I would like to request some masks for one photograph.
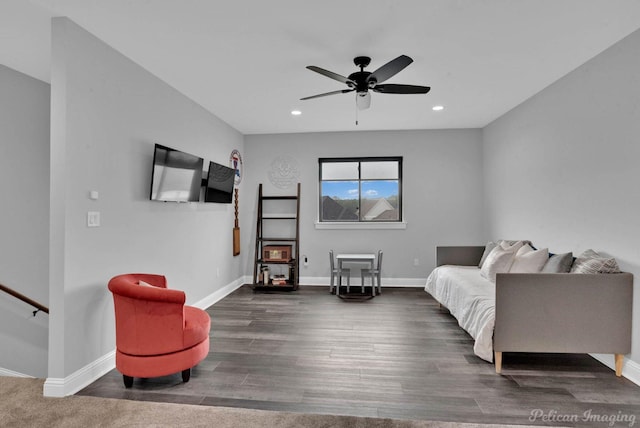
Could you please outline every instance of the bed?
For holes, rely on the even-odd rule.
[[[436,247],[436,267],[428,277],[425,289],[458,320],[459,325],[475,340],[474,353],[483,360],[495,362],[496,372],[502,372],[502,352],[598,353],[615,354],[615,374],[621,377],[624,355],[631,351],[631,338],[633,275],[629,273],[603,274],[557,273],[498,273],[495,284],[482,277],[478,265],[485,246],[466,246],[462,247]]]

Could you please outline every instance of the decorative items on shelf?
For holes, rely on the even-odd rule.
[[[265,245],[263,249],[263,260],[267,262],[287,262],[291,260],[291,253],[292,245],[282,245],[278,246],[274,245]]]
[[[259,281],[260,282],[265,285],[268,285],[270,281],[270,274],[268,266],[262,266]]]
[[[285,276],[286,275],[279,274],[273,276],[272,283],[274,285],[287,285],[287,280]]]

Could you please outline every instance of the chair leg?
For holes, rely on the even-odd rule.
[[[182,371],[182,379],[185,383],[189,381],[190,380],[191,370],[190,368]]]
[[[375,277],[372,274],[371,281],[371,296],[374,297],[376,296]]]
[[[133,384],[133,377],[127,376],[128,375],[123,375],[123,379],[125,387],[126,388],[131,388]]]
[[[381,294],[381,275],[382,274],[378,273],[377,278],[377,286],[378,290],[377,294]]]
[[[371,279],[372,296],[375,296],[375,277],[373,273],[362,270],[361,273],[362,292],[364,295],[365,279],[366,277],[370,277]]]
[[[334,281],[335,277],[332,271],[331,275],[330,286],[330,291],[329,289],[330,294],[334,294],[335,293],[334,286]]]

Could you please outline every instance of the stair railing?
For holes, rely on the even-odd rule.
[[[5,292],[22,301],[36,308],[36,309],[33,313],[34,318],[38,312],[41,311],[45,313],[49,314],[49,309],[43,305],[35,301],[12,289],[0,283],[0,290]]]

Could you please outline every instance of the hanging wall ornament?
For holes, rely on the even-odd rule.
[[[233,232],[233,256],[236,256],[240,254],[240,231],[238,215],[239,214],[238,205],[238,189],[235,189],[234,194],[235,192],[235,216]]]
[[[238,191],[237,187],[234,191],[234,213],[235,215],[233,233],[233,256],[236,256],[240,254],[240,238],[239,215],[239,202]],[[243,171],[243,166],[241,154],[236,148],[231,152],[230,159],[230,166],[234,171],[234,184],[235,186],[239,185],[242,179]]]
[[[235,185],[239,185],[242,179],[243,171],[243,165],[242,158],[240,153],[236,148],[231,152],[230,159],[230,167],[235,170],[234,183]]]

